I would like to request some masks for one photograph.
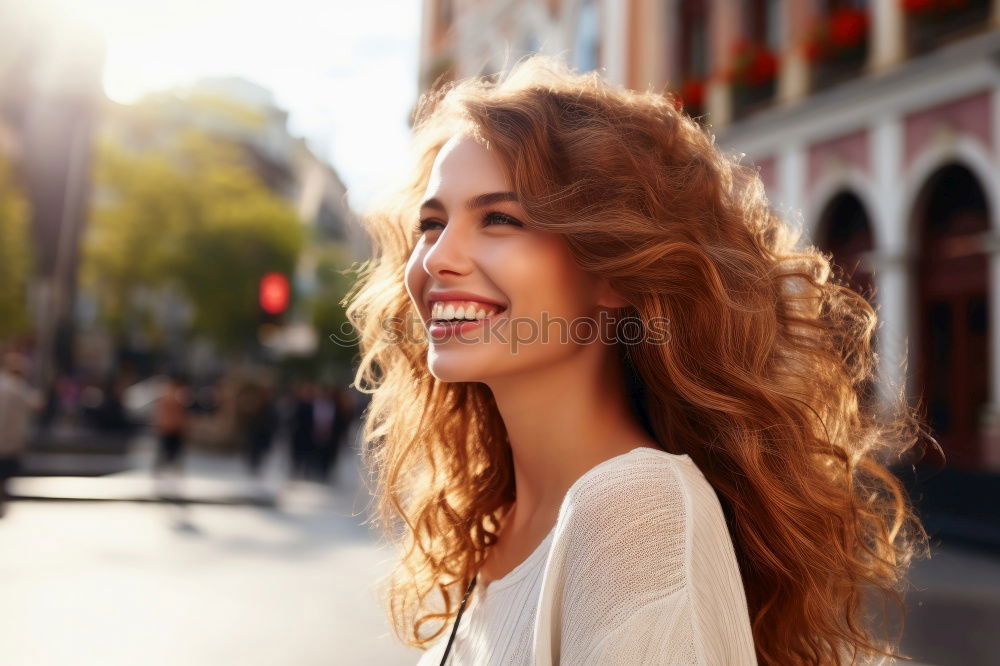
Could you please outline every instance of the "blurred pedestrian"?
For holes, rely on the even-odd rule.
[[[312,476],[315,480],[324,481],[328,480],[331,465],[335,454],[334,429],[338,409],[332,387],[322,387],[318,390],[314,403],[314,446],[311,469]]]
[[[279,417],[276,404],[270,387],[263,386],[255,389],[250,396],[250,409],[246,419],[245,444],[245,454],[248,467],[253,476],[259,476],[263,461],[271,447],[274,435],[278,427]]]
[[[292,437],[291,456],[291,470],[293,478],[306,478],[309,474],[309,461],[312,456],[314,437],[314,388],[311,382],[303,381],[296,388],[296,395],[292,413],[291,432]]]
[[[324,480],[335,480],[338,463],[354,418],[354,404],[349,393],[341,387],[333,387],[330,392],[330,396],[334,404],[335,410],[327,453],[322,470]]]
[[[189,402],[187,392],[186,383],[180,375],[174,375],[158,404],[155,415],[155,427],[158,437],[158,449],[154,467],[154,474],[158,474],[169,467],[179,473],[182,469],[182,458],[185,434],[188,422],[187,406]]]
[[[28,368],[28,361],[22,354],[8,353],[4,358],[4,363],[0,373],[0,518],[6,513],[6,503],[9,498],[7,485],[10,478],[14,476],[20,471],[23,452],[26,444],[28,423],[32,413],[41,409],[44,403],[42,395],[27,382]]]

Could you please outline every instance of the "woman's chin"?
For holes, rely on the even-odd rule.
[[[433,355],[433,359],[429,359],[428,368],[431,374],[440,381],[449,383],[462,382],[478,382],[483,381],[485,373],[482,368],[468,362],[469,358],[444,358],[440,355]]]

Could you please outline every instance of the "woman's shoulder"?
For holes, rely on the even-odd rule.
[[[560,514],[591,512],[606,514],[626,510],[630,512],[643,509],[654,510],[667,507],[675,509],[684,504],[687,486],[704,481],[704,477],[687,454],[673,454],[661,449],[643,446],[607,460],[595,466],[582,475],[567,491]]]
[[[561,511],[545,577],[540,605],[543,624],[537,646],[545,655],[557,640],[563,656],[590,655],[619,659],[635,647],[635,636],[649,636],[649,645],[656,644],[663,663],[754,663],[752,656],[737,661],[696,658],[695,654],[712,655],[714,647],[698,643],[701,639],[749,647],[748,656],[753,654],[746,606],[736,562],[717,495],[697,464],[689,457],[651,448],[640,448],[601,463],[587,472],[570,488]],[[554,639],[548,634],[548,625],[561,627]]]
[[[603,462],[587,472],[571,486],[564,499],[555,531],[561,547],[587,558],[587,553],[631,557],[644,561],[654,556],[658,566],[668,569],[689,569],[699,556],[692,554],[694,542],[703,543],[706,538],[715,541],[725,541],[730,538],[717,494],[700,469],[687,454],[673,454],[660,449],[642,447]]]

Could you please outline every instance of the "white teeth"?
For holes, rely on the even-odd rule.
[[[492,307],[478,307],[471,303],[459,303],[458,308],[453,304],[446,304],[441,301],[435,301],[431,307],[431,318],[437,320],[462,320],[467,321],[482,320],[499,312],[499,308]]]

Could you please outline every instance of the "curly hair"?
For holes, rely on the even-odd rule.
[[[724,510],[741,571],[758,658],[764,664],[856,663],[858,659],[893,656],[898,640],[883,636],[867,613],[869,592],[902,610],[906,569],[929,540],[902,484],[887,466],[929,434],[901,387],[872,394],[878,361],[872,338],[879,319],[866,298],[849,288],[822,250],[798,243],[801,232],[770,207],[757,169],[718,149],[710,131],[682,112],[669,94],[614,88],[596,73],[580,74],[552,58],[537,55],[520,60],[506,75],[450,82],[422,95],[413,114],[414,163],[406,183],[363,217],[375,249],[345,302],[362,350],[354,386],[372,395],[364,429],[363,459],[372,479],[377,521],[402,556],[382,585],[394,633],[406,644],[424,649],[448,627],[462,592],[475,575],[515,497],[512,454],[504,425],[486,384],[439,381],[428,371],[426,338],[402,335],[397,322],[420,319],[404,287],[404,267],[419,237],[413,226],[436,152],[454,134],[467,133],[491,148],[509,178],[532,227],[562,235],[581,269],[606,277],[634,316],[670,320],[670,344],[633,344],[621,360],[636,392],[632,408],[662,449],[691,457],[714,488]]]

